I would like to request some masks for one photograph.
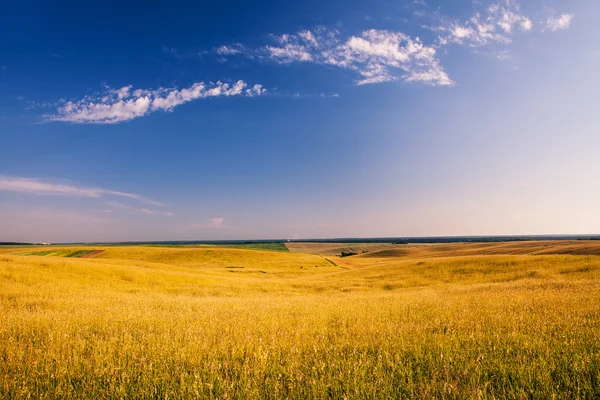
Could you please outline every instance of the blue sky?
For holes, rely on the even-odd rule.
[[[595,0],[475,1],[352,1],[178,3],[153,1],[53,2],[27,1],[5,5],[0,22],[0,240],[39,241],[103,241],[453,235],[600,233],[598,174],[600,71],[600,4]]]

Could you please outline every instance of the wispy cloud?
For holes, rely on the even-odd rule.
[[[481,46],[496,42],[506,44],[510,43],[512,40],[511,36],[518,31],[525,32],[531,31],[533,27],[533,23],[529,17],[523,15],[517,2],[508,2],[504,5],[494,4],[489,6],[485,11],[484,14],[477,12],[468,20],[463,22],[453,19],[443,18],[441,25],[432,29],[441,33],[438,39],[440,46],[451,44],[467,45],[472,47]]]
[[[563,14],[557,17],[549,17],[546,21],[546,27],[551,31],[556,31],[568,29],[570,26],[574,15],[568,14]]]
[[[161,49],[164,53],[172,56],[177,58],[178,56],[179,58],[179,53],[177,49],[164,45],[161,48]]]
[[[108,201],[104,204],[109,207],[109,208],[104,211],[113,213],[114,209],[125,211],[129,213],[135,214],[152,215],[158,215],[171,216],[175,215],[174,213],[169,211],[155,210],[147,208],[134,207],[129,205],[114,201]]]
[[[172,111],[175,107],[194,100],[215,97],[245,96],[250,97],[262,95],[267,91],[259,84],[251,86],[240,80],[233,84],[220,82],[206,84],[202,82],[196,83],[189,87],[183,89],[163,88],[151,90],[145,89],[139,89],[133,90],[132,86],[126,86],[119,89],[110,89],[101,95],[87,96],[79,100],[69,101],[58,107],[55,113],[46,115],[44,119],[47,122],[58,121],[89,124],[112,124],[127,121],[147,115],[152,112],[161,111]]]
[[[313,29],[300,31],[294,34],[270,35],[273,43],[256,49],[249,49],[242,46],[237,47],[238,52],[229,54],[241,55],[251,58],[261,59],[280,64],[309,63],[334,66],[353,71],[359,76],[355,82],[359,85],[400,80],[406,82],[420,82],[432,85],[452,85],[453,83],[441,66],[434,47],[425,45],[419,38],[414,38],[401,32],[374,29],[365,31],[356,36],[342,37],[340,31],[319,26]]]
[[[239,43],[237,43],[233,45],[224,45],[220,46],[215,49],[216,53],[220,55],[230,55],[239,54],[245,51],[244,47]]]
[[[241,43],[224,44],[201,53],[215,55],[217,63],[225,63],[231,58],[242,57],[260,62],[267,62],[285,65],[297,63],[332,66],[356,73],[355,84],[360,85],[398,81],[406,83],[419,83],[435,86],[453,86],[454,82],[442,64],[439,55],[450,51],[452,46],[466,46],[476,48],[495,45],[492,51],[501,54],[498,58],[504,60],[508,58],[508,51],[497,47],[506,47],[520,34],[540,30],[558,31],[570,27],[573,17],[570,13],[554,17],[536,18],[537,25],[524,13],[516,0],[501,0],[485,7],[480,1],[474,2],[477,11],[465,21],[441,15],[419,0],[412,3],[419,6],[419,18],[427,18],[429,23],[422,26],[435,34],[428,44],[417,36],[394,30],[372,29],[349,35],[345,35],[337,29],[320,26],[310,29],[278,35],[269,34],[270,42],[256,47],[248,47]],[[250,86],[242,80],[232,84],[222,82],[210,83],[198,82],[186,88],[133,89],[130,85],[117,89],[109,89],[104,93],[84,97],[80,99],[54,104],[55,112],[44,116],[44,122],[58,121],[87,124],[112,124],[128,121],[159,111],[172,111],[175,107],[194,100],[215,97],[243,96],[250,97],[263,95],[266,91],[260,84]],[[176,49],[164,46],[162,51],[173,56],[180,55]]]
[[[190,225],[190,229],[196,229],[215,228],[219,228],[223,227],[224,219],[223,217],[216,217],[211,219],[207,222],[201,223],[194,223]]]
[[[5,176],[0,175],[0,191],[16,192],[42,196],[57,196],[87,198],[102,198],[111,196],[132,199],[144,203],[156,206],[165,206],[165,204],[145,197],[138,194],[99,188],[81,186],[73,184],[58,183],[39,179]]]
[[[336,29],[329,29],[323,26],[291,34],[269,35],[273,43],[252,49],[240,45],[219,47],[216,53],[266,60],[280,64],[309,63],[335,66],[353,71],[357,74],[356,84],[360,85],[396,81],[411,83],[422,83],[434,86],[449,86],[454,84],[442,65],[438,55],[439,50],[447,51],[449,45],[462,45],[472,47],[478,47],[493,44],[509,45],[516,34],[530,32],[534,29],[534,22],[524,13],[516,0],[505,0],[485,7],[478,2],[481,8],[465,21],[442,16],[430,10],[421,12],[424,18],[429,11],[431,19],[437,21],[427,27],[437,33],[437,37],[429,44],[424,43],[421,39],[400,31],[373,29],[345,37]],[[569,26],[572,16],[566,14],[560,17],[548,19],[547,24],[551,30],[564,29]],[[422,1],[416,2],[425,5]]]

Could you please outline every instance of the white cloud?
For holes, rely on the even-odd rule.
[[[517,27],[524,31],[529,31],[532,27],[532,23],[529,18],[521,14],[519,6],[514,2],[508,2],[506,7],[497,4],[491,5],[488,9],[488,22],[492,23],[500,27],[505,33],[510,33]]]
[[[291,63],[297,61],[312,61],[313,59],[312,55],[307,48],[299,44],[287,43],[283,47],[279,47],[267,46],[266,49],[269,54],[271,58],[283,63]]]
[[[546,27],[551,31],[557,31],[567,29],[570,27],[573,17],[573,15],[569,14],[564,14],[557,17],[551,17],[547,19],[546,23]]]
[[[121,89],[115,90],[113,92],[117,97],[120,101],[121,100],[130,96],[130,89],[133,87],[130,85],[128,86],[122,87]]]
[[[514,34],[519,31],[524,32],[530,32],[533,28],[533,23],[530,18],[522,13],[519,4],[515,1],[506,1],[504,5],[496,4],[492,4],[484,11],[485,16],[478,12],[474,14],[471,18],[463,22],[453,19],[443,18],[440,25],[432,28],[442,34],[437,38],[440,46],[451,44],[467,45],[473,47],[481,46],[493,43],[498,43],[507,44],[511,42]]]
[[[306,30],[298,33],[298,36],[304,41],[310,44],[315,47],[319,47],[319,45],[315,37],[311,31],[310,30]]]
[[[466,21],[446,18],[435,14],[430,16],[439,21],[431,28],[440,35],[431,45],[423,43],[419,38],[396,31],[372,29],[343,39],[338,30],[321,27],[301,31],[296,34],[270,35],[276,44],[263,47],[252,51],[253,57],[267,59],[280,64],[288,64],[296,62],[330,65],[354,71],[359,76],[355,83],[359,85],[395,81],[418,82],[436,86],[454,85],[440,61],[436,52],[451,44],[455,44],[476,47],[492,44],[508,45],[518,33],[532,32],[535,23],[524,13],[516,0],[505,0],[483,8]],[[548,25],[553,30],[564,29],[570,24],[571,16],[566,14],[560,17],[548,20]]]
[[[185,89],[163,88],[153,90],[141,89],[131,90],[131,85],[115,90],[110,90],[102,96],[87,96],[80,100],[67,102],[63,105],[59,106],[56,113],[45,116],[45,122],[60,121],[76,123],[109,124],[127,121],[144,116],[156,111],[170,111],[177,106],[198,99],[225,96],[256,96],[266,93],[261,85],[254,85],[250,90],[244,90],[248,85],[243,81],[239,80],[233,86],[227,83],[219,82],[208,84],[201,82],[196,83]]]
[[[527,19],[524,20],[520,22],[520,28],[524,31],[531,31],[533,27],[533,24],[531,20],[527,18]]]
[[[333,66],[352,71],[357,75],[356,84],[361,85],[397,81],[408,83],[422,83],[434,86],[450,86],[454,84],[439,59],[438,52],[446,52],[451,44],[477,47],[494,44],[509,45],[518,33],[529,33],[535,28],[532,20],[524,14],[516,0],[503,0],[483,8],[480,1],[473,2],[481,10],[465,21],[440,16],[428,8],[428,16],[437,21],[428,27],[437,33],[437,38],[430,44],[424,43],[420,38],[398,31],[372,29],[344,37],[337,29],[331,29],[321,26],[293,34],[269,35],[273,43],[255,48],[246,47],[240,43],[220,46],[206,52],[216,54],[218,62],[225,63],[228,56],[240,56],[255,60],[267,60],[279,64],[308,63]],[[45,116],[45,121],[63,121],[75,123],[110,124],[128,121],[156,111],[171,111],[177,106],[197,99],[224,96],[243,96],[250,97],[264,95],[265,89],[260,85],[248,86],[243,80],[232,85],[221,82],[206,84],[200,81],[185,89],[134,89],[130,86],[109,90],[102,96],[87,96],[79,100],[60,103],[55,113]],[[552,32],[570,27],[573,16],[568,13],[555,17],[548,18],[543,24]],[[165,48],[171,54],[175,49]],[[419,0],[414,3],[426,4]],[[502,54],[499,59],[507,59]]]
[[[357,83],[362,84],[395,80],[399,77],[406,82],[420,82],[432,85],[452,85],[453,83],[439,63],[435,48],[424,45],[419,38],[413,39],[409,36],[402,33],[378,30],[364,31],[360,37],[351,37],[346,44],[346,62],[353,66],[364,77]]]
[[[312,31],[302,31],[295,35],[286,34],[275,38],[282,46],[268,46],[264,48],[267,58],[278,63],[307,62],[330,65],[354,71],[360,76],[357,81],[358,85],[399,80],[407,82],[421,82],[432,85],[449,85],[453,83],[441,66],[436,56],[436,51],[433,47],[424,45],[419,38],[413,38],[403,33],[374,29],[363,32],[359,35],[340,40],[338,31],[319,27]]]
[[[238,43],[237,42],[234,46],[223,45],[216,48],[216,53],[220,55],[234,55],[242,53],[243,49],[242,45]]]
[[[32,178],[28,178],[5,176],[0,176],[0,191],[17,192],[43,196],[57,196],[87,198],[100,198],[109,196],[113,196],[131,199],[157,206],[164,206],[164,204],[147,198],[141,195],[137,194],[99,188],[80,186],[73,184],[58,183]]]
[[[264,89],[261,84],[256,84],[253,86],[245,90],[245,95],[249,97],[257,96],[262,95],[266,93],[266,89]]]

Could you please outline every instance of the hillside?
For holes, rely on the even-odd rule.
[[[0,250],[0,397],[147,398],[294,398],[528,398],[532,392],[539,398],[598,398],[600,385],[600,262],[594,243],[560,242],[552,243],[516,243],[410,246],[343,258],[313,254],[222,248],[175,248],[132,246],[10,248]]]

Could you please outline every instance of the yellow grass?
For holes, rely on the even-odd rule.
[[[120,247],[97,247],[104,251],[91,258],[22,256],[32,249],[5,249],[0,251],[0,398],[256,398],[600,398],[600,257],[595,256],[596,243],[556,243],[428,246],[407,249],[407,254],[374,253],[344,258],[327,256],[336,266],[320,255],[231,249]],[[518,250],[532,254],[510,255]]]
[[[318,254],[325,255],[334,255],[338,256],[342,254],[342,252],[360,254],[364,252],[371,252],[384,250],[395,249],[402,246],[389,243],[339,243],[305,242],[287,242],[285,244],[289,251],[293,252]]]

